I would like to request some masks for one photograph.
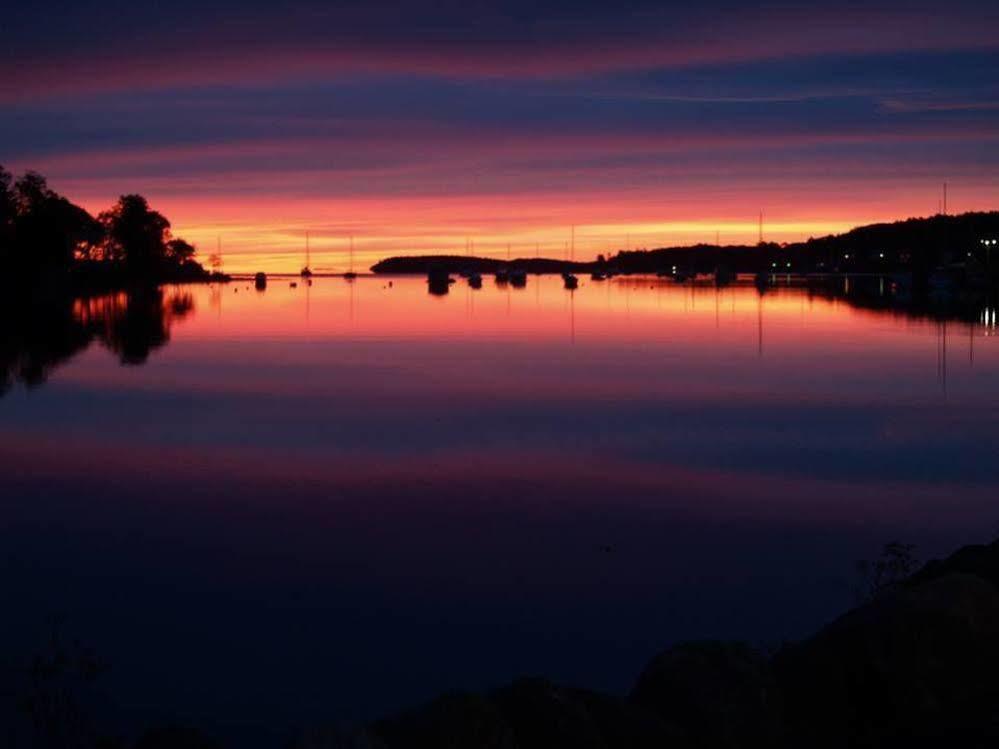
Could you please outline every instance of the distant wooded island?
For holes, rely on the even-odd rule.
[[[42,175],[29,171],[16,179],[0,165],[0,276],[24,289],[41,287],[78,292],[100,291],[140,284],[175,282],[194,282],[227,278],[223,274],[206,270],[195,258],[196,248],[181,238],[173,237],[169,220],[151,208],[145,198],[137,194],[124,195],[112,206],[95,217],[50,188]]]
[[[957,271],[996,283],[999,252],[999,211],[916,218],[857,227],[845,233],[786,244],[768,243],[736,245],[701,244],[619,252],[588,262],[574,262],[549,258],[525,257],[508,260],[454,255],[436,255],[391,257],[376,264],[370,269],[376,273],[492,273],[515,268],[530,273],[594,272],[627,274],[644,273],[674,274],[689,278],[699,274],[768,273],[905,273],[926,277],[938,270]]]

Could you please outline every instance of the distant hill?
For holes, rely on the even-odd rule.
[[[999,264],[999,243],[990,251],[981,240],[999,239],[999,211],[917,218],[858,227],[844,233],[787,244],[733,245],[724,246],[704,244],[618,252],[602,262],[570,263],[555,259],[525,259],[505,260],[447,255],[392,257],[372,266],[374,273],[425,273],[432,271],[489,273],[515,266],[531,272],[560,272],[571,269],[577,271],[610,268],[623,273],[646,273],[669,271],[675,266],[687,272],[710,272],[722,267],[734,272],[758,272],[772,270],[799,272],[927,272],[939,266],[966,262],[970,258],[983,265],[988,261]]]
[[[376,263],[371,269],[374,273],[393,274],[423,274],[435,271],[456,273],[461,272],[493,273],[499,270],[514,268],[522,269],[530,273],[556,273],[571,269],[578,270],[588,269],[596,264],[587,262],[572,263],[556,259],[538,258],[520,258],[507,261],[489,258],[448,255],[431,255],[429,256],[401,256],[389,258]]]

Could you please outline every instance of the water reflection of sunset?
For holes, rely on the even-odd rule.
[[[889,396],[938,397],[942,345],[949,343],[951,398],[974,397],[963,389],[983,380],[999,354],[987,326],[939,322],[857,308],[844,299],[826,297],[797,288],[778,288],[761,295],[754,286],[681,285],[654,277],[585,281],[577,292],[567,292],[557,276],[531,276],[524,290],[495,284],[490,276],[480,291],[459,279],[444,297],[430,295],[422,278],[362,277],[351,283],[339,278],[315,278],[311,287],[299,279],[272,277],[265,292],[257,292],[249,282],[188,287],[167,293],[165,321],[173,341],[141,377],[105,367],[93,356],[59,375],[69,380],[101,385],[169,386],[199,391],[327,395],[332,385],[317,374],[333,367],[338,391],[366,399],[373,376],[382,396],[447,398],[447,392],[479,396],[528,399],[568,397],[630,399],[636,392],[667,395],[681,390],[691,399],[747,398],[775,401],[822,399],[835,382],[837,399],[869,399],[873,391]],[[194,311],[173,326],[169,299],[188,294]]]
[[[5,4],[0,62],[0,411],[0,744],[21,747],[376,747],[774,747],[989,746],[999,737],[999,543],[969,548],[999,528],[999,104],[999,4],[996,0],[799,2],[336,0],[69,0]],[[947,563],[918,566],[965,546]]]
[[[871,334],[870,313],[852,306],[844,299],[830,299],[795,288],[778,288],[761,295],[751,283],[719,288],[709,284],[679,285],[668,279],[621,277],[601,282],[585,280],[574,294],[567,291],[558,276],[530,276],[526,289],[499,285],[487,276],[482,290],[473,290],[459,278],[446,296],[432,297],[423,278],[363,277],[352,283],[339,278],[316,278],[311,287],[296,278],[273,277],[265,293],[256,292],[247,280],[226,286],[193,287],[201,313],[185,326],[193,337],[240,335],[287,338],[335,336],[409,339],[445,336],[504,338],[514,341],[570,340],[574,327],[577,343],[591,342],[610,347],[637,340],[664,342],[678,340],[693,344],[724,340],[731,342],[746,327],[757,328],[761,311],[766,325],[782,336],[795,336],[793,329],[847,332],[863,330],[865,338]],[[929,327],[926,321],[900,319],[897,323],[917,330]]]
[[[97,297],[56,310],[53,326],[22,337],[47,376],[9,387],[0,399],[0,473],[5,476],[0,546],[26,564],[0,568],[13,591],[26,580],[48,600],[71,601],[75,621],[95,622],[91,641],[117,665],[108,682],[124,704],[205,704],[185,676],[196,671],[227,687],[225,704],[211,709],[236,721],[263,710],[260,693],[232,676],[252,653],[255,672],[269,683],[289,683],[289,722],[313,719],[308,696],[330,687],[348,711],[382,710],[386,670],[417,675],[420,688],[399,687],[397,701],[413,703],[451,686],[502,682],[527,669],[624,690],[637,662],[662,642],[707,632],[723,637],[793,637],[814,628],[849,602],[851,561],[897,535],[935,553],[999,520],[994,500],[999,471],[994,444],[999,343],[992,324],[938,320],[857,306],[861,300],[780,287],[685,285],[657,278],[587,279],[571,294],[558,276],[528,277],[526,289],[497,286],[490,276],[478,292],[459,278],[444,296],[432,296],[424,278],[272,278],[261,293],[248,280]],[[302,649],[291,680],[286,656],[260,663],[260,643],[277,637]],[[616,642],[608,661],[579,670],[578,652],[608,635]],[[329,673],[349,673],[344,687],[331,687]],[[442,676],[439,665],[449,657],[458,665]],[[205,641],[205,611],[216,625]],[[36,337],[57,333],[47,349]],[[135,685],[135,672],[156,674]]]

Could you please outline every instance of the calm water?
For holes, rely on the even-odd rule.
[[[316,279],[311,289],[274,279],[264,294],[246,286],[167,288],[162,299],[117,296],[75,303],[38,322],[7,322],[16,340],[5,360],[12,382],[0,401],[0,581],[4,598],[3,647],[13,656],[36,648],[44,624],[59,616],[65,631],[96,649],[112,667],[100,682],[108,710],[136,723],[167,714],[232,737],[278,737],[297,726],[376,716],[450,688],[483,688],[529,672],[605,690],[625,691],[650,655],[680,638],[733,637],[769,644],[804,635],[852,603],[855,559],[875,557],[886,541],[915,542],[924,558],[999,532],[999,345],[993,311],[971,325],[866,310],[795,289],[684,287],[651,279],[587,280],[571,295],[559,278],[530,278],[526,289],[452,287],[447,297],[430,297],[423,279]]]

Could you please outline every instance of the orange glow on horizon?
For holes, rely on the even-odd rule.
[[[354,269],[362,273],[379,260],[396,255],[443,254],[506,258],[508,244],[512,258],[537,256],[568,259],[571,227],[575,226],[575,260],[587,261],[622,250],[700,244],[756,244],[758,236],[758,208],[740,195],[696,196],[681,203],[671,196],[616,192],[603,194],[441,197],[401,197],[338,199],[233,196],[200,198],[148,193],[152,206],[171,219],[174,234],[194,243],[203,263],[221,242],[226,272],[295,273],[305,264],[305,232],[309,232],[313,271],[338,273],[347,270],[350,236],[355,238]],[[841,189],[831,190],[828,200],[799,204],[791,194],[774,189],[755,200],[764,204],[764,240],[788,242],[845,231],[859,225],[931,214],[932,194],[922,189],[894,189],[890,194],[876,183],[848,193]],[[999,203],[999,188],[974,189],[975,203],[952,201],[961,210],[988,210]],[[79,202],[94,213],[107,207],[114,198],[90,196]]]

